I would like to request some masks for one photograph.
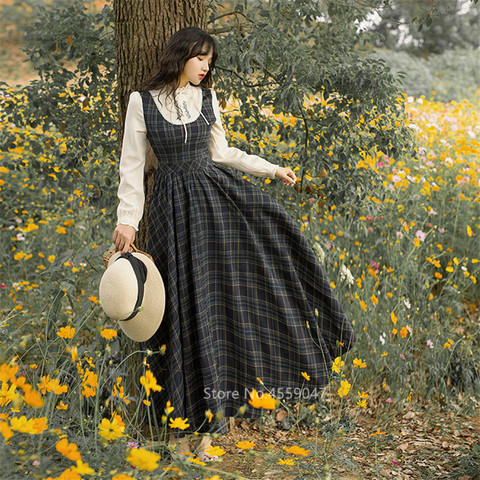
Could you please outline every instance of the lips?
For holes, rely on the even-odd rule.
[[[205,75],[204,74],[200,74],[199,77],[203,79]]]

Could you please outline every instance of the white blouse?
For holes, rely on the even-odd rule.
[[[138,231],[138,226],[143,214],[145,197],[143,184],[145,161],[147,146],[146,127],[143,112],[142,99],[140,93],[136,91],[131,93],[126,113],[124,133],[119,169],[120,179],[117,195],[120,201],[117,208],[117,224],[124,224],[132,226]],[[213,107],[216,119],[215,123],[211,125],[211,132],[208,147],[212,161],[221,164],[228,166],[258,177],[266,177],[274,179],[276,170],[279,165],[271,163],[256,155],[251,155],[237,148],[228,146],[222,123],[218,102],[215,91],[211,89]],[[173,124],[177,125],[194,122],[201,115],[202,95],[201,89],[189,83],[184,87],[176,89],[176,99],[180,108],[181,118],[179,118],[171,96],[165,101],[165,94],[160,95],[161,104],[158,98],[158,91],[152,91],[154,102],[166,120]]]

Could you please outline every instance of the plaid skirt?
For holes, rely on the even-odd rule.
[[[187,419],[186,430],[172,429],[178,438],[193,431],[227,433],[225,417],[238,416],[256,418],[265,411],[248,404],[253,389],[260,393],[268,392],[284,401],[294,402],[319,395],[328,382],[333,359],[350,349],[356,340],[355,334],[330,285],[323,267],[294,219],[268,194],[242,177],[241,173],[214,163],[208,155],[209,124],[215,122],[210,91],[206,89],[203,94],[202,116],[188,125],[188,144],[183,135],[183,126],[173,125],[162,117],[149,92],[141,92],[148,137],[159,161],[149,213],[146,251],[153,257],[165,283],[166,308],[159,330],[144,346],[152,352],[145,360],[163,390],[151,393],[152,407],[159,423],[169,400],[172,410],[167,417]]]

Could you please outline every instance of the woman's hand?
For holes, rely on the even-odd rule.
[[[275,173],[275,177],[281,178],[283,181],[284,185],[288,185],[292,186],[295,185],[296,181],[296,176],[294,172],[289,168],[281,167],[277,167]]]
[[[125,253],[129,251],[131,245],[134,241],[136,232],[134,227],[128,225],[118,224],[113,233],[113,242],[116,247],[116,251],[121,251],[121,253]]]

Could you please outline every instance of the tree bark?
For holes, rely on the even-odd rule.
[[[124,121],[130,93],[135,89],[137,85],[151,74],[155,69],[167,40],[175,31],[187,26],[197,26],[206,29],[206,8],[203,0],[114,0],[114,13],[116,44],[117,74],[117,86],[119,105],[119,134],[120,150],[123,136]],[[155,172],[158,164],[150,145],[147,150],[144,180],[145,202],[144,212],[136,237],[135,244],[141,251],[146,249],[146,236],[148,225],[148,214],[153,186]]]
[[[119,151],[121,151],[125,116],[130,93],[146,78],[153,72],[157,65],[167,40],[175,31],[186,26],[206,27],[206,9],[203,0],[114,0],[114,11],[117,71],[117,90],[119,105]],[[146,251],[148,214],[158,162],[149,144],[147,149],[144,179],[145,205],[142,219],[136,237],[135,244],[138,249]],[[130,396],[139,396],[138,381],[142,367],[140,355],[134,355],[139,346],[125,338],[126,344],[124,350],[125,357],[128,358],[128,368],[129,374],[125,387]],[[154,435],[151,424],[144,431],[145,436]],[[135,404],[131,402],[131,415],[135,410]]]

